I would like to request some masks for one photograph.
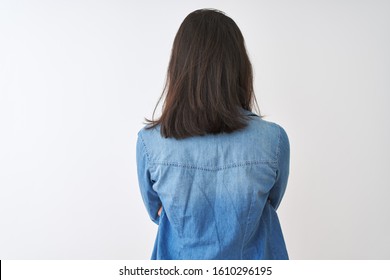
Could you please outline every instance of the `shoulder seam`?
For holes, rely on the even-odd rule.
[[[145,152],[148,162],[150,162],[150,157],[147,147],[141,134],[142,133],[138,133],[138,135],[141,141],[144,148]]]

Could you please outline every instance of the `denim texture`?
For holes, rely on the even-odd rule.
[[[147,211],[152,221],[159,225],[151,259],[289,259],[282,231],[276,210],[279,206],[286,189],[289,173],[290,148],[288,137],[284,129],[277,124],[262,119],[252,112],[243,110],[244,114],[250,116],[247,128],[231,133],[212,134],[181,139],[165,138],[160,135],[159,127],[146,130],[145,127],[139,131],[136,149],[136,157],[138,178],[141,195]],[[157,216],[160,205],[162,208],[161,216]]]

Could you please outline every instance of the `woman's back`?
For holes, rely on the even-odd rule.
[[[180,139],[162,137],[158,126],[152,129],[143,129],[138,133],[137,152],[138,176],[142,196],[151,219],[159,225],[153,253],[151,259],[287,259],[288,255],[276,211],[285,191],[289,170],[289,142],[286,132],[277,124],[265,121],[247,110],[242,110],[243,114],[250,116],[247,126],[243,129],[230,133],[210,134]],[[157,212],[162,205],[161,217]]]

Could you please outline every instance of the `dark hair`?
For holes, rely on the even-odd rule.
[[[146,120],[149,125],[146,129],[161,125],[160,132],[163,137],[172,137],[179,139],[199,135],[222,133],[229,133],[247,126],[248,117],[242,113],[242,108],[251,111],[254,104],[259,112],[256,99],[253,90],[253,78],[252,67],[246,51],[243,35],[234,21],[221,11],[209,9],[201,9],[190,13],[183,21],[174,39],[164,90],[153,112],[153,117],[159,103],[165,94],[162,115],[158,120]]]

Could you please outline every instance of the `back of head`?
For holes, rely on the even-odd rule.
[[[199,135],[222,133],[228,133],[246,127],[246,116],[241,113],[242,109],[251,110],[256,101],[253,91],[253,82],[252,67],[247,54],[243,36],[235,22],[223,13],[217,10],[203,9],[190,13],[183,21],[175,37],[168,69],[166,85],[164,89],[165,99],[161,117],[157,120],[147,121],[151,124],[150,128],[161,125],[161,134],[165,137],[172,137],[179,139]]]

